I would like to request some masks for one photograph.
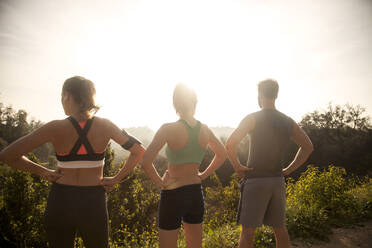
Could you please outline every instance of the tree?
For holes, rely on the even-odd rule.
[[[329,104],[326,110],[320,111],[317,110],[304,116],[299,124],[309,136],[314,144],[315,150],[310,157],[309,162],[315,164],[325,167],[331,164],[345,167],[349,171],[364,175],[368,170],[365,166],[366,162],[364,160],[371,156],[371,152],[368,148],[372,141],[370,117],[366,113],[366,109],[359,105],[355,106],[347,104],[343,106]]]
[[[22,110],[15,111],[11,106],[6,106],[2,103],[0,103],[0,149],[4,148],[6,145],[11,143],[21,137],[29,133],[44,124],[39,121],[32,120],[28,122],[28,115],[26,111]],[[42,162],[48,161],[48,157],[53,153],[53,148],[51,144],[45,144],[32,151]]]

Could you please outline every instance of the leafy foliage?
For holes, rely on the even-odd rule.
[[[17,171],[1,165],[0,190],[1,201],[0,204],[0,222],[2,223],[0,227],[1,238],[1,242],[11,247],[46,247],[45,229],[43,227],[43,214],[46,204],[46,198],[49,191],[48,183],[36,176],[31,175],[27,173]],[[40,162],[32,153],[27,157],[35,162]]]
[[[330,164],[336,164],[345,168],[348,172],[360,175],[365,175],[372,172],[372,150],[370,148],[372,144],[372,132],[370,118],[366,113],[366,109],[358,105],[354,106],[346,104],[345,106],[335,105],[329,104],[327,109],[322,111],[317,110],[304,116],[300,124],[309,136],[314,145],[315,149],[307,162],[311,164],[316,164],[321,167],[326,167]]]
[[[354,172],[353,167],[359,168],[358,173],[367,172],[372,164],[372,154],[370,150],[372,138],[369,120],[364,114],[363,108],[348,106],[331,106],[324,112],[316,111],[305,116],[301,124],[315,144],[316,152],[310,159],[315,164],[320,164],[321,168],[311,166],[299,176],[298,180],[289,179],[287,183],[287,226],[292,238],[297,237],[308,239],[327,239],[331,227],[355,223],[372,217],[372,180],[368,178],[359,179],[350,175],[349,171]],[[43,215],[49,191],[49,183],[35,176],[14,170],[0,163],[0,247],[47,247],[43,222]],[[110,247],[157,247],[158,239],[156,224],[157,203],[159,198],[159,192],[138,166],[133,172],[108,195],[108,207],[110,219]],[[236,213],[239,197],[239,181],[236,175],[232,173],[229,163],[225,162],[221,169],[203,183],[206,207],[204,226],[203,247],[237,247],[241,228],[236,224]],[[27,113],[23,111],[14,112],[11,108],[0,104],[0,143],[2,147],[34,129],[42,123],[33,121],[27,123]],[[274,247],[274,236],[271,228],[263,227],[256,231],[256,247]],[[112,176],[118,171],[125,161],[115,165],[115,154],[110,144],[105,151],[105,176]],[[48,148],[40,148],[47,150],[28,155],[31,160],[38,162],[41,156],[52,167],[55,160]],[[248,138],[240,145],[238,154],[242,162],[247,159]],[[154,162],[163,174],[166,167],[166,160],[160,156]],[[214,156],[210,149],[200,167],[204,169]],[[184,234],[181,230],[179,244],[180,248],[185,246]],[[75,247],[84,247],[82,238],[76,237]],[[324,170],[333,160],[344,167],[331,166]]]

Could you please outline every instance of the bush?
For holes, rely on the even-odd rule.
[[[28,173],[20,172],[10,168],[2,164],[0,182],[0,220],[1,224],[0,228],[1,242],[8,247],[46,247],[46,237],[43,222],[44,211],[46,204],[46,200],[49,190],[48,182]],[[32,161],[39,162],[32,154],[27,155]]]
[[[223,187],[219,181],[215,174],[211,177],[215,183],[216,187],[207,187],[205,190],[205,200],[206,210],[205,214],[204,223],[214,227],[218,227],[224,224],[236,222],[237,210],[239,201],[240,193],[239,187],[240,187],[236,173],[230,182],[228,186]]]
[[[321,172],[318,168],[310,166],[301,176],[297,182],[289,180],[287,184],[287,223],[290,234],[295,237],[310,238],[327,239],[331,227],[354,223],[359,219],[358,207],[358,203],[356,199],[349,191],[356,186],[356,180],[346,178],[346,172],[344,168],[332,166],[329,167],[328,171]]]
[[[360,180],[348,178],[343,168],[331,166],[326,172],[311,166],[302,175],[298,181],[288,180],[287,185],[287,225],[291,238],[318,239],[327,239],[332,227],[355,223],[372,217],[372,179],[367,178]],[[46,247],[45,234],[43,223],[43,213],[48,193],[48,183],[38,177],[14,170],[6,166],[0,166],[0,207],[1,233],[0,246],[13,247]],[[108,205],[110,220],[110,247],[118,248],[123,247],[142,247],[153,248],[158,246],[158,234],[156,226],[156,215],[159,193],[152,182],[144,175],[140,168],[136,168],[131,174],[108,195]],[[223,187],[215,175],[210,180],[210,186],[205,188],[205,194],[206,210],[204,223],[203,243],[204,247],[237,247],[240,234],[240,227],[236,222],[236,213],[240,194],[238,178],[234,174],[229,185]],[[274,247],[275,239],[271,228],[263,227],[257,229],[255,236],[255,247]],[[184,231],[180,231],[179,247],[185,247]],[[76,238],[76,247],[84,247],[81,238]],[[117,170],[116,166],[111,166],[112,170]],[[114,171],[107,171],[110,175]]]
[[[367,177],[359,183],[360,184],[346,193],[350,194],[352,198],[353,197],[356,203],[356,213],[355,211],[356,216],[360,221],[372,218],[372,177],[371,179]]]

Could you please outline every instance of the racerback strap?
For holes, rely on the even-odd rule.
[[[70,153],[72,155],[76,155],[82,145],[86,148],[88,154],[94,154],[94,151],[88,139],[87,138],[87,134],[92,124],[94,116],[92,119],[88,119],[83,129],[81,127],[77,121],[72,117],[68,117],[68,118],[74,127],[77,132],[79,136],[79,137],[74,146],[71,150]]]

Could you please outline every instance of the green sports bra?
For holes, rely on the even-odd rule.
[[[168,145],[166,148],[166,154],[169,164],[179,165],[189,163],[201,163],[205,154],[206,150],[201,147],[198,140],[201,124],[198,120],[197,123],[193,128],[184,120],[180,119],[179,121],[183,123],[187,131],[189,136],[189,140],[187,144],[182,148],[173,150]]]

